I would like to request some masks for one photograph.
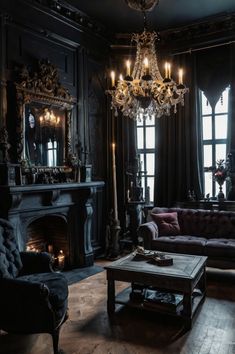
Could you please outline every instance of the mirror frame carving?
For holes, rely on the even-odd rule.
[[[71,125],[72,111],[76,103],[76,99],[70,95],[67,89],[62,86],[59,81],[59,77],[57,69],[47,60],[41,60],[38,64],[38,71],[30,73],[25,65],[19,72],[19,79],[15,82],[17,105],[16,143],[17,159],[24,169],[27,163],[25,153],[25,133],[24,129],[25,125],[24,118],[25,120],[25,105],[35,102],[35,103],[47,106],[57,107],[65,111],[65,130],[64,153],[65,161],[69,160],[73,155],[72,150]],[[36,168],[46,168],[47,170],[54,167],[42,166],[33,166]],[[56,167],[65,167],[65,165]]]

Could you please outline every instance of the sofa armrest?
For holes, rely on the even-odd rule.
[[[22,270],[20,271],[20,275],[39,273],[52,272],[53,270],[53,266],[52,268],[53,262],[53,260],[52,255],[46,252],[20,252],[21,259],[23,266]]]
[[[158,236],[158,228],[155,222],[153,221],[151,221],[140,225],[137,231],[138,239],[142,242],[145,249],[151,249],[151,246],[152,240],[156,239]]]

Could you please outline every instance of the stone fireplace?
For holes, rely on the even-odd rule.
[[[66,219],[60,216],[54,215],[47,216],[41,217],[35,220],[27,227],[26,241],[26,250],[30,251],[43,252],[48,252],[54,256],[55,262],[55,267],[58,263],[58,258],[59,256],[62,262],[63,259],[63,268],[69,266],[70,255],[70,251],[68,233],[68,227]],[[62,267],[62,263],[60,266]]]
[[[39,251],[46,251],[52,253],[57,257],[62,250],[66,266],[70,268],[78,266],[88,266],[93,264],[94,254],[91,242],[92,236],[92,226],[94,217],[93,210],[94,210],[93,203],[98,190],[103,189],[104,182],[90,182],[88,183],[68,183],[45,185],[5,186],[0,186],[1,199],[0,203],[1,217],[7,218],[14,225],[17,237],[19,248],[21,251],[33,249]]]

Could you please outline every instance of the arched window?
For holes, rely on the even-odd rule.
[[[214,181],[212,173],[212,169],[216,167],[217,161],[222,160],[226,161],[227,152],[228,134],[229,101],[229,92],[230,90],[228,86],[222,94],[220,98],[215,105],[215,107],[212,107],[203,92],[204,91],[200,91],[201,118],[202,122],[202,140],[203,144],[204,178],[204,195],[209,194],[210,197],[215,197],[218,193],[219,189],[219,185]],[[224,189],[224,194],[226,191],[224,187]]]
[[[155,119],[153,116],[150,120],[150,116],[145,119],[140,120],[142,121],[137,121],[137,152],[140,156],[142,175],[142,181],[143,192],[144,198],[147,204],[149,203],[153,203],[154,197],[154,189],[155,167]]]

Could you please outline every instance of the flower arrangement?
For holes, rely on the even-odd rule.
[[[228,176],[228,174],[229,170],[227,165],[224,159],[221,159],[217,161],[217,168],[214,169],[213,174],[215,180],[220,186],[224,184],[225,181]]]

